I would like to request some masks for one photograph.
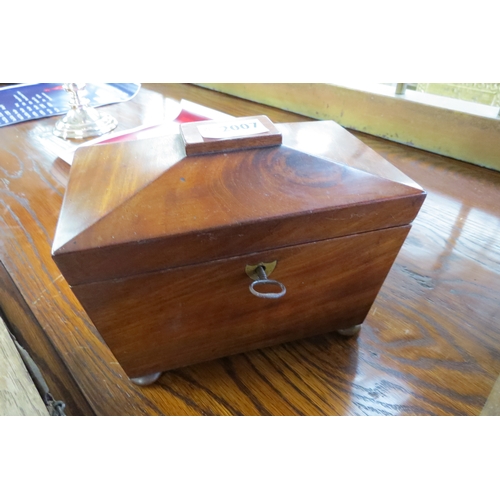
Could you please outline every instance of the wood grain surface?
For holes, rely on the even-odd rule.
[[[8,328],[17,341],[29,354],[41,371],[54,399],[65,402],[66,406],[65,411],[66,415],[93,415],[93,412],[71,374],[66,367],[63,360],[37,320],[3,265],[0,262],[0,313],[8,322]]]
[[[71,285],[112,279],[265,250],[408,224],[413,221],[425,197],[422,189],[388,179],[380,174],[375,161],[371,163],[372,172],[346,166],[284,145],[277,147],[198,156],[186,156],[180,135],[85,148],[75,156],[54,240],[53,250],[54,258],[65,278]],[[345,130],[334,127],[330,121],[311,124],[319,136],[333,136]],[[311,153],[335,155],[335,141],[316,141]],[[368,149],[360,142],[349,157],[349,164],[365,166],[359,158]],[[289,124],[288,129],[293,145],[302,132],[302,124]]]
[[[127,278],[74,286],[73,290],[122,366],[130,377],[138,377],[301,338],[356,326],[363,322],[409,230],[409,225],[350,236],[276,249],[252,254]],[[285,284],[286,294],[278,300],[266,300],[252,295],[249,289],[252,280],[245,273],[246,265],[278,261],[271,278]]]
[[[51,118],[0,128],[0,259],[53,353],[41,370],[70,374],[92,413],[103,415],[478,415],[500,371],[499,297],[500,293],[500,205],[500,174],[362,134],[355,135],[424,188],[429,195],[357,338],[327,334],[166,372],[153,387],[139,388],[130,382],[71,291],[51,257],[51,248],[69,169],[51,150],[44,139],[57,119]],[[134,100],[106,108],[119,119],[120,127],[136,126],[150,113],[164,112],[164,97],[185,98],[236,116],[268,115],[275,123],[304,121],[303,117],[192,86],[180,84],[153,84],[145,86]],[[8,321],[21,325],[28,312],[22,308],[4,308],[5,295],[0,304]],[[31,340],[25,347],[32,352],[38,345]]]
[[[48,412],[42,399],[36,388],[4,323],[0,317],[0,416],[48,416]]]

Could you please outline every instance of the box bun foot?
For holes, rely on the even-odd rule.
[[[152,384],[156,382],[162,374],[162,372],[157,372],[152,374],[140,377],[129,379],[135,384],[141,386],[147,386]]]
[[[340,329],[336,332],[343,336],[356,336],[360,333],[361,325],[355,325],[355,326],[345,329]]]

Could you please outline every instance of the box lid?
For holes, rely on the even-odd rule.
[[[282,144],[276,145],[276,131],[271,147],[257,146],[243,150],[187,155],[183,136],[179,134],[138,141],[106,144],[79,149],[75,156],[53,243],[52,256],[68,282],[73,285],[112,279],[252,253],[265,250],[408,224],[415,218],[425,197],[424,191],[410,179],[336,123],[329,121],[275,125]]]

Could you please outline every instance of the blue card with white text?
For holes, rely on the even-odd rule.
[[[61,83],[37,83],[33,84],[22,84],[0,88],[0,127],[30,120],[65,114],[70,108],[70,93],[64,90]],[[127,101],[134,97],[140,89],[140,84],[134,83],[101,83],[97,84],[87,83],[81,96],[89,100],[89,105],[94,107]]]

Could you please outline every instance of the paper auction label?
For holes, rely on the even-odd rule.
[[[221,122],[214,124],[199,125],[197,128],[203,138],[212,139],[221,139],[256,135],[269,132],[268,128],[262,124],[260,120],[256,119],[249,119],[249,120],[234,122],[235,121]]]

